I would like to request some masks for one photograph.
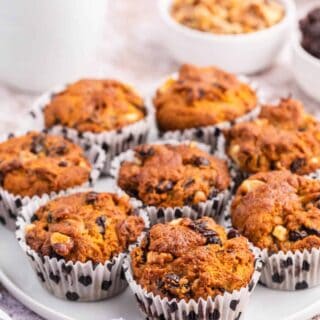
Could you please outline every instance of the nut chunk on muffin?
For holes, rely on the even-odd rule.
[[[125,192],[131,196],[140,199],[146,206],[165,207],[176,207],[191,206],[210,199],[228,188],[230,181],[227,165],[224,161],[212,156],[200,149],[194,143],[182,143],[177,145],[169,144],[161,144],[145,145],[139,146],[134,149],[135,159],[131,161],[127,160],[122,163],[119,171],[118,184]]]
[[[80,147],[61,137],[35,132],[31,132],[23,136],[14,137],[0,144],[0,162],[1,184],[5,190],[15,195],[31,197],[37,195],[48,194],[73,187],[81,185],[89,181],[91,169],[91,165],[85,156],[83,151]]]
[[[116,80],[106,80],[84,79],[76,82],[68,86],[64,91],[53,96],[52,100],[44,107],[44,115],[46,128],[50,128],[56,125],[62,125],[62,126],[75,129],[80,132],[87,132],[100,133],[106,131],[117,130],[123,127],[134,123],[144,118],[146,113],[143,100],[131,87]]]
[[[26,226],[26,243],[34,250],[42,256],[45,256],[62,258],[67,261],[80,262],[85,262],[90,261],[103,264],[127,249],[129,245],[135,242],[145,226],[143,219],[135,215],[127,197],[120,197],[111,193],[104,193],[88,192],[86,193],[80,193],[58,198],[49,202],[44,206],[39,208],[32,218],[32,223]]]
[[[259,173],[250,177],[241,184],[232,203],[231,217],[233,226],[238,229],[240,233],[247,237],[253,244],[262,249],[266,249],[272,253],[283,251],[310,250],[313,248],[320,248],[320,182],[315,180],[293,174],[288,171],[272,171],[274,172]]]
[[[224,228],[215,223],[211,218],[204,217],[194,221],[188,218],[174,220],[168,224],[158,224],[153,226],[140,245],[131,252],[131,259],[134,279],[147,291],[162,298],[166,297],[170,300],[174,298],[187,301],[191,299],[197,300],[201,298],[205,299],[243,288],[248,285],[254,272],[254,255],[250,250],[246,239],[233,232],[227,233]]]
[[[304,111],[302,104],[299,101],[291,99],[282,99],[277,107],[269,105],[263,107],[259,117],[255,120],[238,124],[231,128],[225,131],[226,141],[226,151],[229,156],[242,171],[249,173],[255,173],[263,171],[288,169],[297,174],[308,174],[320,168],[320,123],[310,115]]]
[[[181,65],[177,79],[171,78],[161,87],[158,90],[154,99],[154,103],[156,110],[156,117],[158,126],[161,132],[210,126],[229,121],[233,121],[251,111],[256,107],[257,99],[255,92],[246,84],[238,80],[237,77],[215,67],[206,67],[202,68],[191,65]]]

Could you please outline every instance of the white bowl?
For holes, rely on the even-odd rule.
[[[315,99],[320,102],[320,59],[317,58],[308,53],[300,44],[300,36],[294,37],[292,46],[293,48],[293,57],[292,66],[294,75],[297,82],[303,91],[311,97]]]
[[[198,31],[184,26],[175,21],[170,15],[170,11],[172,0],[158,0],[158,8],[165,30],[165,43],[175,58],[184,63],[191,63],[199,65],[216,65],[230,72],[251,74],[265,69],[270,66],[281,50],[289,37],[290,32],[294,25],[296,9],[293,0],[282,0],[278,1],[285,7],[285,17],[277,24],[269,28],[259,31],[247,34],[233,35],[221,35]]]

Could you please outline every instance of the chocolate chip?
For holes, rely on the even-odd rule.
[[[99,193],[95,192],[92,191],[92,192],[87,193],[86,198],[86,203],[89,204],[94,204],[98,197]]]
[[[193,165],[198,167],[205,166],[210,166],[210,161],[207,159],[203,157],[197,156],[199,157],[193,157],[192,159],[192,163]]]
[[[235,311],[240,301],[241,300],[232,300],[230,303],[230,308],[234,311]]]
[[[71,301],[76,301],[80,298],[78,294],[75,292],[69,292],[69,290],[66,294],[66,298]]]
[[[56,275],[52,272],[50,272],[49,277],[51,280],[57,284],[60,282],[60,276],[58,275]]]
[[[85,276],[83,275],[78,278],[79,282],[85,286],[88,286],[92,284],[92,280],[91,276],[87,275],[89,276]]]
[[[240,236],[239,232],[238,231],[234,229],[230,229],[228,232],[227,237],[229,239],[235,238]]]
[[[59,162],[58,165],[60,167],[67,167],[68,166],[68,162],[63,160]]]
[[[105,216],[100,216],[96,218],[95,223],[98,225],[99,229],[99,233],[103,235],[105,234],[106,226],[106,220],[107,220]]]
[[[290,170],[294,173],[298,172],[302,167],[306,165],[306,159],[304,158],[298,158],[296,159],[292,162],[290,166]]]
[[[304,281],[296,283],[295,289],[298,290],[307,289],[308,287],[308,285],[306,281]]]
[[[284,275],[280,275],[279,273],[274,273],[272,276],[272,281],[276,283],[280,283],[279,284],[283,282],[285,278]]]
[[[156,192],[159,194],[162,194],[168,192],[172,190],[174,186],[174,184],[173,182],[169,180],[164,180],[166,181],[160,181],[156,188]]]
[[[110,280],[104,280],[101,285],[101,289],[105,291],[106,291],[111,287],[112,283],[112,281]]]
[[[302,270],[305,271],[310,271],[310,265],[308,261],[304,260],[302,266]]]

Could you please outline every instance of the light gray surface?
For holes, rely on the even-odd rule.
[[[143,92],[147,92],[155,82],[178,69],[179,63],[171,59],[169,54],[160,43],[165,40],[165,35],[161,34],[161,29],[158,24],[159,21],[152,0],[119,0],[111,2],[110,9],[107,15],[108,24],[106,28],[104,41],[98,55],[96,66],[92,71],[92,75],[102,75],[124,79],[134,84]],[[253,77],[264,90],[270,98],[292,95],[303,100],[306,106],[312,113],[320,115],[320,104],[313,101],[304,95],[295,83],[290,66],[290,50],[289,45],[281,56],[270,69],[259,75]],[[0,132],[6,132],[18,129],[24,124],[24,114],[35,96],[34,94],[22,93],[0,84]],[[25,308],[7,293],[5,289],[0,286],[0,307],[8,312],[14,320],[36,320],[41,319]],[[320,2],[319,0],[300,0],[298,4],[301,10],[301,5]],[[41,71],[35,69],[35,73]]]

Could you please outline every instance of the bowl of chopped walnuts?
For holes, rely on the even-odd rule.
[[[166,39],[165,44],[178,61],[191,63],[199,65],[218,65],[230,72],[252,74],[263,70],[269,67],[277,56],[290,36],[290,32],[294,25],[296,8],[293,0],[236,0],[232,1],[204,0],[158,0],[158,10],[166,32]]]

